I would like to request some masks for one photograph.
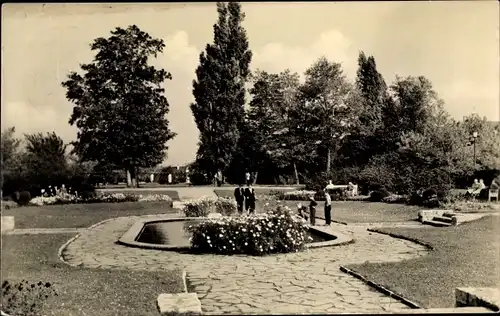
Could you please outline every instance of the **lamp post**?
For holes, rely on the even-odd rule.
[[[478,136],[478,133],[477,132],[473,132],[473,155],[474,169],[476,169],[476,140]]]

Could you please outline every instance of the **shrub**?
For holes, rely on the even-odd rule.
[[[388,203],[393,203],[395,204],[400,203],[404,203],[407,201],[407,197],[403,195],[391,194],[389,196],[382,198],[381,202]]]
[[[31,195],[29,191],[21,191],[23,192],[16,193],[15,196],[15,202],[18,203],[19,206],[24,206],[28,205],[31,199]]]
[[[382,200],[383,199],[389,196],[391,194],[385,189],[380,189],[382,190],[378,190],[371,192],[369,200],[372,202],[381,202]]]
[[[211,197],[202,197],[197,199],[189,200],[183,203],[184,205],[183,211],[187,217],[205,217],[209,214],[215,212],[220,213],[223,215],[227,216],[231,215],[236,212],[237,209],[235,200],[230,198],[220,197],[215,198]]]
[[[264,255],[274,253],[278,253],[297,252],[303,248],[306,242],[307,236],[307,224],[299,218],[294,217],[288,209],[279,209],[266,213],[253,216],[238,217],[234,218],[228,217],[224,217],[217,219],[211,219],[193,226],[189,226],[188,230],[192,233],[191,244],[193,250],[204,253],[209,253],[230,255],[235,254],[258,255]]]
[[[53,295],[57,296],[58,295],[50,283],[44,283],[40,281],[37,283],[30,283],[24,280],[16,284],[12,284],[7,280],[2,283],[2,311],[13,316],[21,315],[26,316],[36,316],[41,315],[41,311],[45,300]]]
[[[229,216],[233,214],[237,211],[237,207],[235,199],[219,197],[215,202],[215,212],[222,214],[224,216]]]
[[[273,193],[275,195],[277,199],[282,200],[301,201],[308,200],[311,195],[315,195],[317,191],[307,190],[297,190],[295,191],[284,192],[282,191],[272,191],[272,195]]]

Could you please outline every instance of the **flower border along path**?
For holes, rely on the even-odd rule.
[[[110,269],[123,269],[157,271],[165,269],[180,268],[186,271],[190,292],[196,292],[202,304],[203,313],[225,314],[282,313],[379,313],[411,308],[402,303],[375,290],[363,282],[339,270],[341,265],[351,263],[399,261],[409,259],[426,254],[426,248],[411,242],[369,232],[363,227],[353,227],[335,224],[326,229],[352,236],[357,243],[341,246],[309,249],[302,252],[259,257],[245,256],[197,255],[126,247],[116,242],[130,227],[145,216],[133,216],[108,220],[80,233],[79,237],[69,241],[60,251],[61,259],[69,265]]]

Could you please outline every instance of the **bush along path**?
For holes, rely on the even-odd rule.
[[[317,312],[340,313],[369,312],[378,313],[386,311],[405,309],[410,307],[373,289],[361,281],[340,271],[340,266],[348,263],[379,262],[395,262],[422,256],[427,254],[426,248],[411,242],[369,232],[363,227],[352,227],[344,225],[334,225],[328,229],[351,235],[357,242],[350,245],[310,249],[302,252],[259,257],[247,256],[197,255],[125,247],[115,243],[140,217],[135,216],[112,219],[83,232],[61,249],[61,258],[70,265],[93,268],[162,271],[164,267],[186,269],[191,292],[196,292],[200,298],[204,312],[213,313],[310,313]]]

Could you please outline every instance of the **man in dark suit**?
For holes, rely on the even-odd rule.
[[[256,202],[255,192],[251,185],[249,185],[245,190],[245,204],[246,210],[250,213],[254,213],[255,209],[255,200]]]
[[[239,213],[242,214],[243,210],[243,205],[245,198],[245,193],[240,183],[237,188],[234,191],[234,196],[237,203],[237,208]]]

